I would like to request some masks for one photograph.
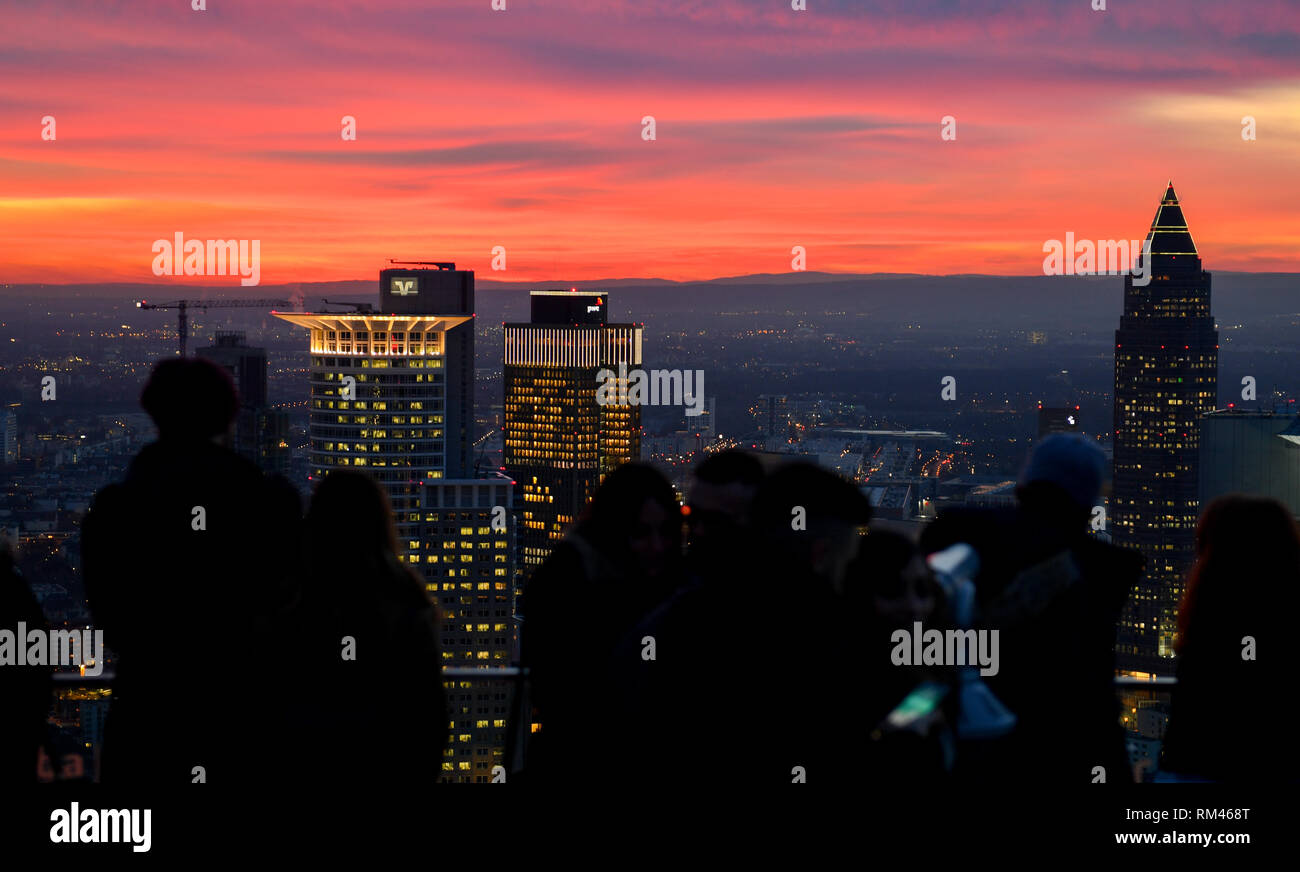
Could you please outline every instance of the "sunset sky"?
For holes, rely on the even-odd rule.
[[[387,258],[452,260],[488,279],[700,278],[790,270],[791,246],[804,245],[810,271],[1041,274],[1045,239],[1141,238],[1171,177],[1208,270],[1300,271],[1300,4],[1290,0],[1112,0],[1098,13],[1088,0],[898,0],[808,0],[808,12],[791,11],[789,0],[508,0],[506,12],[492,12],[489,0],[412,0],[408,2],[209,0],[207,12],[192,12],[189,0],[0,1],[0,282],[161,281],[151,271],[155,238],[260,239],[262,283],[373,278]],[[508,271],[491,272],[491,248],[506,246]],[[956,117],[957,140],[941,141],[941,117]],[[356,117],[357,141],[340,139],[344,115]],[[1242,140],[1244,115],[1257,119],[1258,141]],[[641,118],[655,117],[657,140],[643,142]],[[56,117],[56,141],[40,138],[45,115]]]

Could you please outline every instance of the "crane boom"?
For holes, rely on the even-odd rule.
[[[205,310],[211,308],[271,308],[294,305],[291,300],[279,299],[236,299],[207,301],[195,300],[179,300],[159,304],[141,300],[135,302],[138,309],[154,309],[159,310],[176,309],[178,313],[178,337],[179,353],[182,358],[186,356],[188,335],[188,308],[195,308]]]

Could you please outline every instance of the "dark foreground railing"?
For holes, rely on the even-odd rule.
[[[522,771],[531,721],[531,707],[527,669],[518,667],[443,667],[441,676],[445,682],[508,682],[512,687],[511,697],[505,730],[506,739],[503,749],[503,765],[507,774]],[[116,676],[115,670],[106,670],[98,675],[82,675],[75,672],[59,672],[52,675],[55,691],[110,691]]]
[[[528,670],[520,667],[489,667],[483,668],[445,667],[442,671],[443,681],[479,681],[508,682],[513,686],[505,731],[506,739],[503,749],[503,763],[506,773],[513,774],[522,771],[531,727],[531,713]],[[54,673],[53,678],[56,690],[110,690],[116,676],[114,671],[106,670],[98,676],[82,675],[72,672]],[[1163,676],[1144,678],[1129,676],[1116,676],[1113,683],[1119,693],[1148,690],[1158,694],[1165,694],[1178,684],[1176,678]]]

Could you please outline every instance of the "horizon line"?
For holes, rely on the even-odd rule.
[[[751,279],[779,279],[797,283],[798,276],[819,277],[830,280],[865,278],[938,279],[983,278],[1006,279],[1063,279],[1102,280],[1121,278],[1123,274],[1047,275],[1041,273],[1021,274],[979,273],[953,273],[941,274],[902,272],[841,273],[811,270],[785,273],[756,273],[720,276],[697,279],[671,279],[655,277],[609,277],[597,279],[564,280],[556,279],[530,279],[512,280],[476,277],[476,285],[483,283],[526,286],[546,284],[561,285],[573,288],[616,282],[628,284],[645,283],[673,285],[707,284],[721,282],[735,282]],[[260,283],[254,286],[204,284],[172,281],[164,282],[134,281],[66,282],[0,282],[0,290],[24,287],[59,287],[64,288],[118,286],[138,286],[164,288],[223,289],[245,293],[255,288],[325,285],[353,282],[375,282],[375,278],[344,278],[340,279]],[[1300,276],[1300,271],[1268,271],[1215,270],[1206,272],[1221,274],[1264,276]]]

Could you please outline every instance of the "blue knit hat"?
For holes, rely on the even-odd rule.
[[[1093,441],[1075,434],[1058,433],[1050,435],[1035,446],[1020,478],[1021,486],[1036,482],[1052,483],[1064,490],[1075,503],[1085,507],[1093,507],[1100,497],[1105,465],[1105,454]]]

